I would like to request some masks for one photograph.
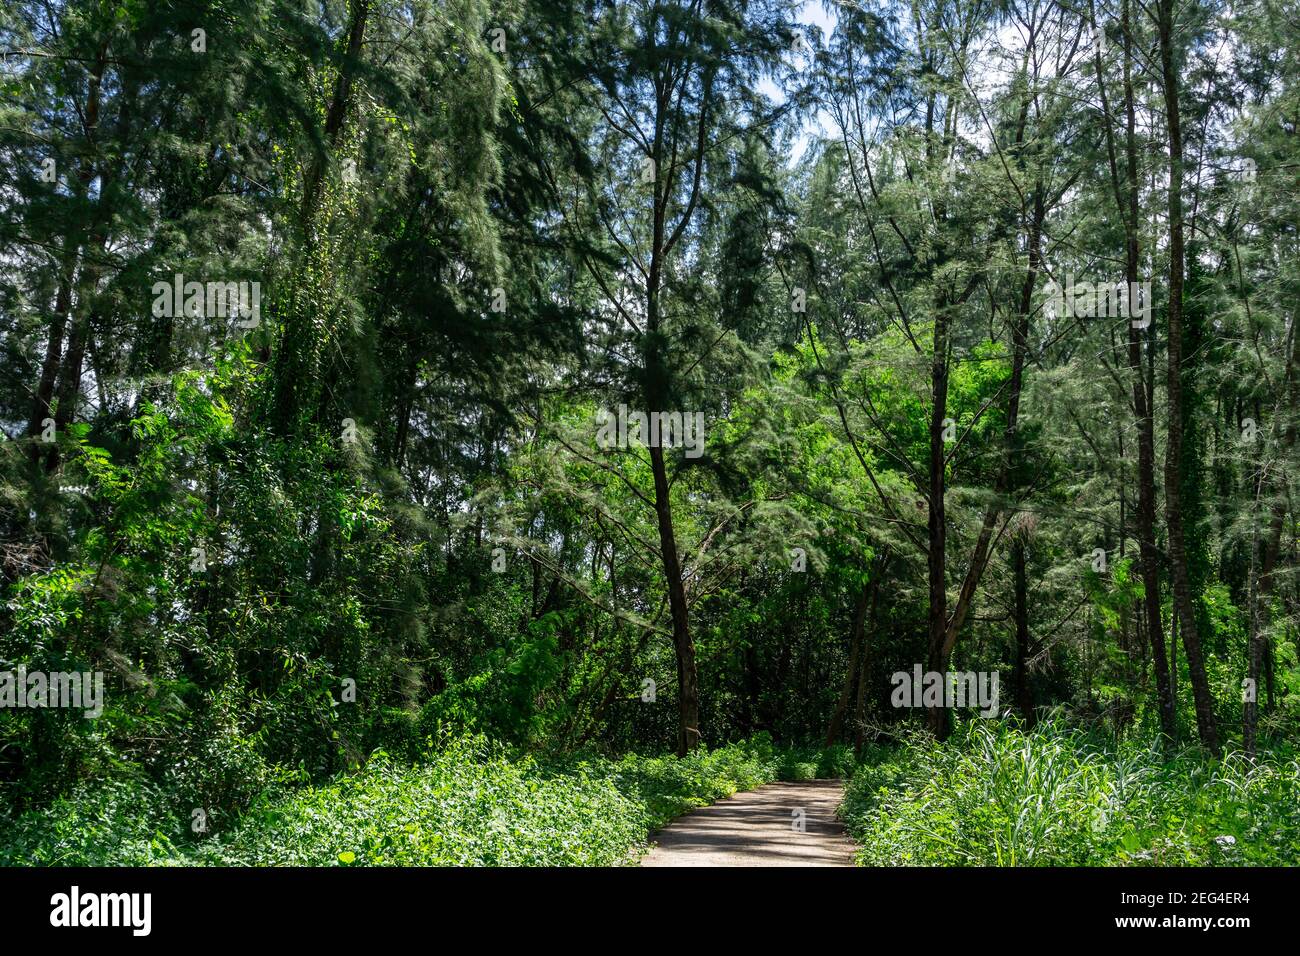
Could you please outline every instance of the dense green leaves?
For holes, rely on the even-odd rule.
[[[1212,835],[1235,835],[1242,862],[1280,859],[1255,830],[1295,828],[1273,805],[1291,788],[1300,705],[1299,371],[1295,0],[1235,8],[1215,0],[1103,0],[1089,14],[1038,0],[799,5],[790,0],[226,0],[19,2],[0,12],[0,671],[102,672],[107,695],[98,718],[67,708],[0,707],[0,802],[24,861],[455,862],[618,862],[670,813],[765,779],[848,772],[851,755],[903,737],[905,748],[857,777],[851,813],[879,862],[1217,862]],[[972,731],[961,714],[894,706],[890,675],[922,666],[1002,675],[998,720]],[[1055,309],[1046,285],[1067,281],[1146,283],[1148,322]],[[702,428],[668,446],[608,439],[603,414],[670,414]],[[1180,748],[1214,722],[1229,755],[1200,758]],[[934,750],[910,737],[922,719],[940,739],[957,721],[958,741]],[[196,309],[163,301],[172,281],[200,283]],[[255,282],[256,315],[216,299]],[[712,749],[684,760],[631,756],[699,745]]]

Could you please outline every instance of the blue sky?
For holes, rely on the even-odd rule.
[[[836,3],[832,0],[806,0],[796,13],[797,22],[806,26],[816,26],[821,30],[823,42],[829,37],[837,22]],[[799,138],[795,153],[790,158],[792,163],[800,158],[816,134],[829,135],[831,131],[827,115],[818,114],[805,119],[803,133]],[[780,88],[771,79],[764,79],[760,84],[760,90],[777,102],[783,101],[784,96]]]

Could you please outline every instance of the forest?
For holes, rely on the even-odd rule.
[[[0,16],[0,866],[607,866],[680,862],[696,816],[721,799],[793,821],[745,838],[862,866],[1239,866],[1300,864],[1300,3],[1287,0],[8,0]]]

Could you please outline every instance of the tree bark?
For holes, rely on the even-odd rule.
[[[955,605],[946,625],[941,656],[946,666],[969,611],[991,554],[994,530],[1013,480],[1013,473],[1022,458],[1017,432],[1019,409],[1022,394],[1035,287],[1041,267],[1041,242],[1046,210],[1041,183],[1036,183],[1032,198],[1033,210],[1027,229],[1027,268],[1022,284],[1017,314],[1012,326],[1012,364],[1003,437],[1003,461],[994,483],[992,500],[985,512],[975,547]]]
[[[929,640],[928,671],[941,673],[947,670],[948,652],[946,641],[948,626],[945,563],[946,527],[945,503],[946,459],[943,435],[946,412],[948,378],[949,310],[945,305],[939,305],[934,324],[931,375],[931,406],[928,472],[928,620]],[[950,730],[949,714],[943,706],[927,707],[927,727],[940,740],[946,739]]]
[[[306,292],[299,290],[290,295],[282,316],[275,357],[272,412],[273,429],[283,436],[293,432],[300,407],[311,407],[313,394],[319,389],[320,361],[323,334],[314,321],[304,320],[304,315],[329,308],[328,304],[313,300]],[[346,58],[339,64],[337,78],[326,112],[324,135],[327,149],[334,150],[343,137],[350,102],[356,63],[361,54],[370,10],[370,0],[350,0]],[[305,261],[310,261],[315,247],[324,176],[329,156],[317,154],[309,163],[304,176],[300,218],[305,244]]]
[[[28,453],[33,462],[38,461],[43,447],[34,440],[44,428],[43,422],[52,415],[54,394],[64,348],[67,322],[72,302],[72,285],[79,245],[70,240],[60,274],[54,310],[49,329],[45,352],[26,436],[33,440]]]
[[[860,669],[859,663],[865,649],[866,621],[869,608],[873,602],[873,596],[878,584],[878,578],[874,575],[869,583],[864,584],[856,601],[850,632],[850,650],[848,664],[840,695],[830,719],[824,741],[826,746],[832,745],[840,735],[845,717],[853,697],[854,683]]]
[[[1168,204],[1170,243],[1167,365],[1168,431],[1165,466],[1165,507],[1174,609],[1182,632],[1192,688],[1200,743],[1213,753],[1219,753],[1219,741],[1191,591],[1181,500],[1183,430],[1182,369],[1182,315],[1185,265],[1184,218],[1182,203],[1183,175],[1183,152],[1179,98],[1180,83],[1174,59],[1173,0],[1160,0],[1158,7],[1158,37],[1169,145],[1169,175]]]
[[[1257,745],[1259,686],[1269,645],[1265,632],[1271,617],[1267,605],[1274,592],[1274,573],[1280,553],[1286,514],[1284,482],[1275,480],[1275,499],[1272,505],[1267,537],[1252,563],[1257,562],[1258,572],[1251,588],[1251,619],[1248,649],[1248,675],[1254,691],[1243,703],[1243,746],[1249,756],[1255,756]],[[1284,405],[1287,421],[1282,430],[1279,457],[1285,457],[1295,445],[1297,431],[1294,417],[1300,407],[1300,378],[1296,375],[1300,366],[1300,333],[1293,331],[1284,380]],[[1258,501],[1266,486],[1262,476],[1256,495]],[[1270,697],[1272,690],[1270,653]]]
[[[854,730],[854,752],[860,756],[863,750],[866,725],[866,695],[870,671],[869,641],[864,632],[863,649],[859,657],[858,680],[853,722]],[[882,553],[879,569],[876,574],[876,585],[873,589],[867,622],[873,629],[876,623],[879,597],[879,582],[883,579],[891,560],[891,553],[887,550]]]
[[[67,345],[59,368],[54,416],[56,436],[61,436],[73,421],[79,399],[87,342],[93,333],[92,324],[94,301],[98,291],[100,268],[93,258],[103,253],[107,242],[107,234],[101,233],[92,238],[90,251],[83,261],[77,281]],[[54,473],[61,461],[58,445],[50,445],[44,467],[48,473]]]
[[[1031,643],[1027,594],[1026,550],[1023,540],[1016,539],[1012,547],[1012,555],[1014,579],[1014,610],[1016,639],[1015,688],[1017,707],[1024,719],[1027,727],[1031,727],[1037,722],[1033,706],[1033,696],[1029,681],[1029,660]]]
[[[1158,551],[1155,538],[1157,507],[1155,476],[1154,401],[1154,380],[1144,372],[1143,354],[1144,338],[1149,343],[1150,329],[1138,329],[1130,320],[1128,332],[1129,363],[1133,378],[1132,393],[1138,436],[1138,504],[1136,512],[1140,570],[1144,591],[1143,604],[1145,627],[1150,644],[1156,679],[1157,705],[1162,733],[1167,742],[1173,743],[1177,733],[1173,695],[1163,631]],[[1139,227],[1139,173],[1136,134],[1136,114],[1131,70],[1132,46],[1129,2],[1125,0],[1121,10],[1121,25],[1124,43],[1123,72],[1125,119],[1125,175],[1122,189],[1114,165],[1113,133],[1108,122],[1106,129],[1117,203],[1126,234],[1126,280],[1132,289],[1139,280],[1140,258]],[[1106,87],[1101,85],[1104,104]]]

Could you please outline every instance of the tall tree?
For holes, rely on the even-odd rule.
[[[1184,173],[1183,136],[1180,97],[1181,56],[1175,31],[1175,0],[1158,0],[1155,14],[1168,146],[1168,213],[1169,247],[1167,378],[1168,423],[1165,466],[1165,511],[1173,601],[1185,648],[1200,740],[1209,750],[1217,752],[1220,745],[1196,613],[1196,596],[1192,594],[1183,503],[1183,440],[1187,421],[1184,415],[1184,351],[1185,220],[1183,205]]]

